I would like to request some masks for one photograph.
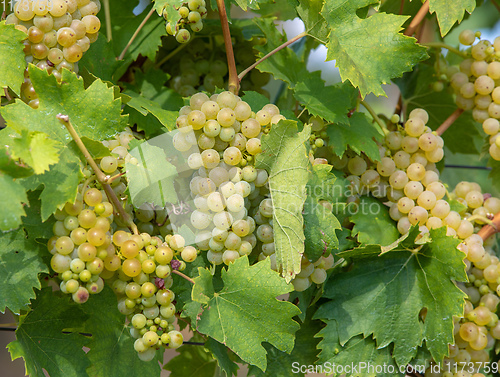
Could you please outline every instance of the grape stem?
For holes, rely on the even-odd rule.
[[[119,173],[114,176],[107,179],[107,183],[110,184],[117,179],[123,176],[124,175],[126,174],[124,173]]]
[[[239,90],[239,83],[235,60],[231,37],[226,9],[224,0],[216,0],[222,29],[226,52],[227,58],[229,75],[228,82],[228,90],[233,94],[237,95]]]
[[[377,123],[384,135],[387,135],[389,132],[384,123],[378,116],[371,106],[365,101],[361,99],[360,103],[370,114],[375,122]]]
[[[426,0],[412,20],[410,24],[404,32],[404,35],[409,36],[413,35],[419,24],[420,24],[427,14],[429,10],[429,0]]]
[[[276,48],[270,52],[250,66],[241,72],[238,76],[238,81],[241,82],[241,81],[247,73],[248,73],[259,64],[284,48],[285,48],[291,44],[304,37],[308,35],[308,33],[306,32],[302,32]]]
[[[498,231],[500,227],[500,212],[494,216],[494,217],[492,221],[487,225],[483,226],[477,234],[484,240],[488,239],[489,237],[498,232]]]
[[[431,42],[427,43],[422,43],[421,45],[428,48],[444,48],[453,53],[464,58],[467,58],[468,56],[467,54],[445,43],[439,42]]]
[[[108,43],[112,38],[112,29],[111,24],[110,7],[109,0],[104,0],[104,8],[106,24],[106,32]]]
[[[491,0],[491,2],[500,13],[500,6],[497,2],[497,0]]]
[[[457,119],[464,111],[465,110],[461,109],[457,108],[438,128],[436,131],[437,135],[441,136]]]
[[[4,94],[7,100],[10,101],[12,100],[12,98],[9,93],[7,88],[4,88]]]
[[[109,184],[107,183],[110,177],[104,174],[93,159],[80,137],[71,123],[68,115],[58,114],[56,117],[66,128],[89,164],[93,169],[97,179],[102,186],[108,198],[113,205],[117,213],[132,231],[135,234],[139,234],[137,227],[124,209],[115,193]]]
[[[139,33],[142,29],[146,23],[155,11],[155,10],[154,6],[149,12],[141,23],[136,30],[123,50],[117,59],[118,61],[123,59],[125,55],[129,48],[136,38]]]
[[[195,284],[195,281],[183,273],[177,270],[172,270],[172,273],[174,273],[182,277],[193,284]]]

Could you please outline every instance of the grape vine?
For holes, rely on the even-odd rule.
[[[172,376],[304,376],[310,373],[350,377],[394,376],[493,377],[500,372],[500,254],[496,235],[500,226],[500,36],[469,28],[494,26],[487,15],[498,10],[497,2],[390,1],[338,1],[156,0],[137,3],[111,0],[63,0],[15,0],[0,20],[0,83],[3,89],[0,110],[0,267],[0,309],[9,324],[0,324],[0,334],[12,330],[16,337],[7,347],[11,359],[23,358],[26,376],[161,376],[164,369]],[[313,70],[317,48],[326,49],[326,60],[334,60],[339,78],[327,86],[322,73]],[[289,38],[280,26],[298,17],[304,28]],[[384,106],[372,98],[387,94],[390,100]]]

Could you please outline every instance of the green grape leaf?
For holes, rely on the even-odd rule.
[[[396,226],[395,221],[390,218],[388,208],[382,204],[379,200],[371,197],[361,196],[358,209],[355,214],[350,217],[350,221],[355,224],[352,230],[352,235],[357,237],[359,244],[370,244],[389,245],[399,238],[400,234]]]
[[[159,351],[153,362],[144,362],[139,359],[134,348],[135,339],[130,334],[129,328],[125,325],[125,317],[118,310],[116,296],[110,287],[106,286],[100,293],[91,297],[81,308],[88,317],[83,331],[93,334],[86,347],[90,348],[87,355],[92,365],[87,370],[90,376],[97,377],[122,376],[159,376],[161,369],[157,361],[162,359]]]
[[[14,178],[24,178],[29,176],[33,174],[33,169],[25,164],[24,162],[13,159],[7,148],[0,147],[0,172],[4,173]]]
[[[0,231],[9,231],[17,228],[21,223],[21,217],[25,215],[25,211],[22,204],[27,202],[26,191],[19,182],[15,180],[10,176],[0,173]]]
[[[427,124],[431,129],[436,130],[457,108],[452,94],[445,91],[441,92],[435,92],[432,88],[432,84],[435,80],[433,66],[421,65],[411,73],[404,75],[402,79],[394,80],[401,90],[404,105],[406,105],[408,115],[414,108],[421,108],[426,110],[429,116],[429,120]],[[481,131],[478,131],[479,125],[475,122],[470,111],[466,111],[459,116],[457,120],[453,123],[453,132],[445,132],[442,136],[445,145],[447,149],[454,153],[477,154],[476,141],[482,143]]]
[[[25,363],[26,374],[32,377],[45,377],[44,370],[52,377],[81,377],[88,376],[86,369],[91,365],[82,348],[89,342],[86,337],[75,332],[62,333],[68,329],[79,329],[87,318],[79,306],[70,303],[71,298],[68,294],[61,297],[60,292],[54,293],[50,287],[41,290],[37,295],[36,300],[32,301],[32,309],[21,322],[16,332],[17,340],[9,343],[8,348],[13,360],[23,356]]]
[[[212,352],[213,357],[217,360],[219,366],[224,372],[228,377],[232,376],[237,374],[239,367],[235,362],[230,359],[228,352],[230,352],[227,347],[213,339],[214,338],[209,337],[205,344],[205,347]]]
[[[16,314],[23,310],[27,310],[30,304],[30,300],[36,298],[34,288],[41,289],[41,285],[37,275],[40,273],[48,273],[48,266],[42,261],[41,255],[44,247],[27,239],[22,229],[14,232],[4,233],[0,233],[0,273],[3,277],[0,281],[0,312],[5,313],[6,307]]]
[[[246,12],[248,8],[256,10],[260,9],[260,4],[267,4],[273,2],[273,0],[231,0],[234,2]]]
[[[328,122],[349,124],[348,112],[354,108],[358,92],[350,83],[341,83],[331,86],[325,86],[325,82],[321,79],[319,71],[308,75],[294,87],[295,97],[312,115],[318,116],[324,119]]]
[[[251,107],[252,111],[257,112],[261,110],[265,105],[269,104],[269,99],[263,95],[257,92],[251,91],[246,91],[244,95],[240,98],[244,101],[248,103]]]
[[[126,103],[126,105],[136,110],[145,117],[150,112],[161,124],[164,127],[169,131],[175,130],[176,120],[178,116],[178,111],[166,110],[155,101],[148,99],[143,96],[131,91],[126,91],[124,94],[132,98]],[[152,133],[158,130],[153,130],[147,129],[148,132]],[[141,128],[141,123],[137,125]]]
[[[276,300],[277,296],[290,292],[293,288],[288,284],[275,272],[270,269],[270,262],[268,258],[249,267],[248,257],[244,256],[229,265],[228,270],[222,269],[223,288],[216,293],[210,272],[206,269],[199,269],[199,277],[195,278],[192,294],[193,300],[205,304],[205,308],[197,325],[197,331],[207,335],[228,347],[245,361],[265,370],[267,365],[265,348],[261,344],[266,341],[285,353],[293,350],[294,334],[300,326],[291,318],[300,313],[299,309],[289,302]]]
[[[419,251],[416,249],[420,248],[420,245],[415,245],[415,240],[420,232],[418,226],[412,226],[409,232],[403,235],[391,244],[384,246],[377,244],[366,245],[347,250],[342,251],[336,254],[339,258],[352,259],[357,259],[371,257],[384,254],[390,251]]]
[[[300,271],[300,262],[304,249],[304,238],[302,210],[306,198],[305,189],[309,176],[309,162],[306,144],[309,138],[311,130],[310,125],[305,125],[303,131],[298,134],[296,122],[282,120],[277,125],[272,127],[270,133],[262,137],[262,152],[256,158],[256,167],[266,169],[269,174],[269,187],[274,209],[273,213],[274,229],[274,239],[276,250],[276,261],[278,269],[288,282]]]
[[[23,130],[43,132],[53,139],[66,145],[71,140],[71,136],[55,117],[60,113],[68,115],[72,124],[80,137],[84,136],[96,140],[102,140],[112,137],[127,126],[127,117],[121,115],[121,101],[114,99],[113,88],[108,88],[105,83],[99,80],[95,81],[85,90],[83,80],[67,70],[63,70],[62,77],[63,84],[59,84],[54,76],[30,64],[29,70],[30,78],[38,94],[40,102],[40,109],[34,109],[20,101],[8,106],[3,107],[1,112],[8,126],[19,134]]]
[[[487,163],[487,166],[492,168],[488,175],[488,176],[491,180],[495,188],[500,189],[500,161],[497,161],[490,157]]]
[[[89,74],[93,75],[92,82],[97,78],[101,79],[103,81],[117,83],[120,77],[115,77],[115,73],[121,63],[116,60],[116,56],[114,53],[113,40],[107,41],[104,35],[100,34],[97,40],[92,44],[90,48],[83,56],[79,62],[80,74],[84,75],[85,69]]]
[[[410,71],[414,65],[428,57],[425,48],[416,44],[416,40],[399,33],[402,25],[408,17],[391,14],[377,13],[363,19],[357,16],[357,10],[373,3],[373,0],[357,0],[346,2],[342,0],[327,0],[321,13],[327,22],[330,29],[327,46],[328,50],[327,55],[328,60],[336,60],[336,65],[339,69],[342,81],[349,80],[355,87],[359,88],[363,98],[370,93],[377,95],[386,95],[381,85],[389,82],[393,78],[401,76],[405,72]]]
[[[129,184],[128,186],[132,203],[138,209],[142,204],[147,203],[158,205],[163,207],[168,203],[177,203],[177,196],[174,186],[173,177],[177,176],[177,170],[168,160],[164,149],[155,146],[147,142],[131,150],[130,154],[138,160],[137,164],[130,162],[126,162],[127,179]]]
[[[267,351],[267,362],[268,366],[265,372],[263,372],[252,364],[249,368],[248,376],[263,377],[269,376],[278,377],[283,377],[304,376],[304,373],[296,372],[297,366],[308,365],[313,365],[317,358],[319,352],[317,348],[319,340],[314,337],[322,328],[322,323],[319,321],[312,321],[309,316],[296,333],[295,346],[290,354],[283,352],[268,344],[264,344]]]
[[[393,355],[398,366],[405,365],[416,356],[417,348],[424,341],[434,360],[440,362],[448,353],[448,343],[453,343],[453,316],[461,316],[463,312],[465,294],[455,285],[455,281],[466,281],[464,254],[456,248],[460,241],[446,235],[446,229],[442,228],[429,231],[432,242],[421,245],[418,249],[403,251],[389,251],[380,256],[366,259],[358,263],[348,272],[337,274],[324,289],[324,297],[332,300],[320,306],[314,318],[338,321],[339,341],[344,346],[351,338],[361,334],[366,338],[373,334],[378,349],[394,344]],[[418,319],[423,308],[427,309],[425,321]]]
[[[336,178],[334,174],[330,173],[332,166],[326,165],[317,165],[313,167],[313,174],[306,186],[306,190],[308,195],[304,204],[303,214],[305,227],[304,226],[305,242],[305,253],[310,260],[314,261],[322,256],[327,257],[334,250],[338,248],[338,240],[334,230],[341,229],[340,223],[331,210],[323,206],[320,202],[322,200],[336,201],[342,195],[341,186],[335,184]]]
[[[5,88],[10,87],[18,96],[20,93],[20,89],[24,79],[24,70],[26,66],[23,41],[27,38],[24,32],[15,29],[14,25],[6,25],[4,20],[0,24],[0,56],[2,56],[2,63],[0,66],[0,87]]]
[[[61,143],[60,143],[49,138],[47,134],[40,132],[29,132],[26,130],[21,130],[21,136],[13,139],[10,150],[11,150],[13,158],[21,159],[34,169],[35,174],[41,174],[48,170],[50,165],[57,163],[59,159],[58,153]]]
[[[344,376],[363,377],[385,377],[404,376],[406,373],[399,373],[400,369],[396,364],[391,354],[391,347],[377,348],[376,343],[372,338],[364,338],[358,335],[349,340],[346,344],[342,345],[339,340],[339,332],[337,328],[337,321],[333,320],[325,320],[326,325],[316,336],[322,338],[318,346],[321,351],[317,365],[324,366],[323,372],[335,376],[339,376],[346,372]]]
[[[210,377],[214,376],[217,366],[217,362],[211,354],[204,347],[193,345],[184,345],[176,350],[177,355],[173,357],[164,365],[163,369],[170,371],[170,377],[185,377],[189,376],[206,377]],[[195,339],[191,339],[190,341],[195,341]]]
[[[455,1],[450,4],[450,2],[445,0],[429,0],[429,13],[435,13],[438,21],[441,35],[443,37],[447,34],[456,22],[460,23],[463,19],[465,12],[472,13],[476,6],[476,0],[463,0]]]
[[[53,231],[53,226],[56,221],[54,217],[51,217],[45,221],[42,221],[41,216],[41,202],[40,198],[41,190],[27,192],[29,204],[25,208],[26,216],[22,218],[22,223],[29,239],[40,243],[45,246]]]
[[[79,161],[81,154],[78,149],[74,149],[71,136],[56,118],[57,114],[61,113],[69,115],[70,121],[80,137],[99,141],[109,138],[125,128],[127,124],[127,117],[121,115],[121,101],[114,99],[113,88],[109,88],[101,80],[96,80],[85,90],[83,80],[67,70],[63,70],[62,77],[62,84],[57,83],[56,78],[30,64],[29,72],[31,80],[39,96],[40,104],[39,109],[34,109],[19,100],[8,106],[2,107],[1,112],[8,126],[8,130],[12,130],[20,134],[24,131],[45,133],[54,141],[62,143],[63,147],[57,164],[51,166],[50,170],[40,175],[31,177],[24,180],[23,185],[28,189],[34,190],[40,185],[44,185],[45,189],[41,196],[42,202],[42,220],[46,220],[56,209],[67,201],[75,201],[77,186],[81,176]],[[9,144],[13,142],[12,137]]]
[[[298,0],[299,5],[296,7],[298,16],[303,20],[307,32],[312,35],[324,44],[327,40],[329,31],[325,20],[321,13],[323,7],[324,1],[322,0]]]
[[[36,190],[42,186],[43,190],[40,196],[41,202],[41,218],[44,222],[56,211],[58,207],[68,202],[74,202],[77,194],[78,185],[83,176],[78,159],[71,153],[70,149],[64,149],[60,156],[60,161],[48,171],[40,175],[35,175],[23,180],[22,184],[26,190]]]
[[[356,112],[349,119],[350,124],[343,124],[341,123],[328,125],[326,129],[327,134],[331,142],[329,144],[337,156],[342,157],[348,146],[358,154],[364,153],[373,161],[380,160],[379,148],[375,141],[382,141],[383,135],[377,125],[372,124],[366,115],[362,113]]]
[[[450,205],[450,209],[451,211],[455,211],[459,213],[464,213],[468,208],[467,206],[457,200],[449,200],[448,202]]]
[[[302,81],[302,79],[310,74],[307,70],[305,63],[300,61],[295,52],[289,48],[284,48],[259,64],[257,67],[258,71],[271,73],[276,80],[281,80],[286,82],[290,88],[294,87],[296,83]],[[254,46],[260,52],[259,57],[264,56],[287,41],[286,35],[282,35],[278,30],[272,19],[268,18],[256,18],[254,21],[264,34],[267,41],[266,45],[262,46]]]

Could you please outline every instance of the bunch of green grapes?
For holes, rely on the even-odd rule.
[[[201,36],[190,43],[190,54],[175,55],[163,65],[163,69],[171,75],[169,86],[183,96],[188,97],[202,91],[213,93],[215,89],[227,87],[228,82],[228,70],[223,39],[215,37],[208,41]],[[233,44],[238,73],[255,62],[257,52],[253,47],[253,43],[245,40],[241,37],[236,37]],[[256,91],[269,97],[269,93],[262,87],[268,83],[270,78],[269,74],[260,72],[256,70],[252,70],[249,75],[244,76],[240,86],[243,91],[251,90]],[[175,49],[175,45],[168,45],[165,50],[166,56]]]
[[[350,183],[351,198],[347,200],[353,202],[361,195],[370,194],[390,204],[389,214],[393,220],[397,221],[397,228],[401,234],[406,234],[412,225],[418,226],[422,235],[433,229],[446,226],[448,236],[455,237],[463,241],[458,247],[463,253],[469,279],[469,283],[458,285],[468,295],[463,316],[455,319],[455,344],[449,346],[449,355],[444,361],[441,369],[446,372],[433,373],[430,368],[425,376],[449,376],[453,377],[472,376],[472,373],[463,374],[462,367],[476,363],[476,373],[489,359],[489,352],[500,337],[500,326],[496,312],[500,297],[500,263],[492,248],[496,241],[494,235],[485,241],[476,233],[500,211],[500,199],[483,194],[479,184],[461,181],[450,194],[439,179],[439,173],[435,166],[443,157],[443,140],[424,125],[428,122],[428,114],[423,109],[415,109],[410,114],[402,130],[387,133],[384,143],[379,146],[380,160],[375,163],[361,156],[334,158],[331,163],[337,169],[344,170]],[[448,200],[457,200],[466,208],[460,212],[452,211]]]
[[[132,336],[136,338],[134,346],[141,360],[148,361],[154,358],[155,352],[160,346],[168,348],[178,348],[183,342],[183,335],[174,329],[175,313],[175,295],[170,289],[173,283],[172,270],[185,270],[186,263],[193,262],[197,257],[199,252],[194,246],[186,245],[182,236],[166,232],[163,237],[156,233],[162,228],[146,229],[151,231],[133,235],[119,216],[114,216],[115,209],[89,169],[84,167],[85,182],[79,185],[79,191],[74,203],[68,203],[55,214],[56,221],[53,228],[54,235],[48,242],[49,251],[53,254],[51,267],[60,281],[61,292],[72,294],[73,300],[78,303],[85,303],[92,294],[96,294],[103,290],[105,282],[111,285],[118,298],[118,310],[130,319]],[[126,180],[123,174],[125,162],[137,163],[128,151],[130,142],[134,137],[132,130],[128,129],[112,139],[101,142],[110,150],[111,155],[98,160],[101,170],[111,177],[117,177],[110,184],[118,200],[126,204]],[[139,227],[145,227],[151,219],[147,208],[133,211],[131,206],[125,204],[125,209],[131,217],[134,217]],[[153,215],[160,216],[160,210],[151,210]]]
[[[435,376],[454,376],[461,371],[463,366],[470,366],[465,369],[470,371],[469,367],[475,364],[475,373],[490,360],[489,352],[495,345],[500,338],[500,324],[496,313],[500,299],[500,264],[493,248],[496,242],[495,234],[484,241],[478,234],[473,234],[462,241],[458,247],[464,254],[469,282],[458,285],[467,295],[463,317],[455,318],[455,326],[454,331],[455,343],[449,346],[449,355],[444,360],[443,370],[458,371],[454,374],[446,373],[425,374]],[[468,221],[475,225],[474,232],[475,233],[495,214],[500,211],[500,199],[482,193],[480,188],[476,183],[468,182],[460,182],[450,195],[452,199],[459,200],[467,208],[459,214],[462,220]],[[473,376],[483,375],[478,373]]]
[[[493,159],[500,160],[500,138],[497,142],[500,129],[500,86],[500,37],[495,38],[493,44],[488,40],[480,39],[480,33],[469,30],[465,30],[460,33],[459,38],[460,43],[466,46],[472,46],[466,51],[471,56],[460,63],[459,70],[451,78],[450,83],[456,94],[456,105],[463,110],[472,110],[472,114],[475,120],[481,123],[485,133],[490,136],[489,141],[490,145],[489,152]],[[478,42],[474,44],[478,37]]]
[[[178,43],[185,43],[189,42],[191,38],[191,34],[187,27],[189,27],[192,32],[200,32],[203,28],[203,22],[202,20],[206,18],[208,12],[207,11],[205,0],[190,0],[183,3],[179,6],[176,6],[176,10],[180,18],[174,26],[169,22],[166,23],[166,29],[167,33],[175,37]],[[165,8],[163,14],[165,20],[168,20],[168,14]]]
[[[137,352],[140,359],[147,362],[154,358],[155,352],[160,346],[168,348],[177,348],[183,344],[183,335],[174,329],[173,323],[175,319],[176,308],[174,300],[175,295],[171,288],[173,283],[172,270],[183,270],[186,266],[186,262],[191,262],[195,260],[198,254],[198,250],[192,246],[186,246],[184,238],[179,235],[168,235],[163,243],[159,237],[152,237],[146,233],[134,235],[124,230],[118,230],[113,235],[113,243],[117,250],[116,255],[104,261],[105,268],[112,274],[112,287],[118,297],[118,308],[121,313],[127,316],[131,323],[131,334],[135,339],[134,348]]]
[[[262,258],[269,256],[275,267],[272,219],[272,204],[266,184],[268,180],[268,173],[263,169],[254,168],[255,155],[261,152],[261,134],[273,124],[284,118],[275,105],[267,105],[255,115],[248,104],[230,92],[223,92],[209,97],[202,92],[191,96],[190,105],[182,108],[177,119],[177,127],[179,131],[173,138],[174,147],[186,155],[189,168],[193,170],[190,182],[190,188],[195,208],[191,213],[191,225],[196,231],[197,246],[202,250],[206,250],[208,260],[215,264],[228,264],[241,256],[250,254],[257,245],[258,241],[262,243]]]
[[[53,75],[60,81],[62,68],[78,73],[78,62],[89,48],[91,43],[96,42],[101,24],[99,19],[96,15],[101,7],[99,0],[16,0],[13,7],[14,12],[7,16],[6,24],[14,24],[17,29],[25,32],[27,36],[24,44],[25,59],[27,63],[31,63]],[[21,88],[21,98],[33,108],[38,108],[39,101],[26,69],[25,80]]]

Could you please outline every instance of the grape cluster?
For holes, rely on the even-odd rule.
[[[191,54],[183,54],[179,58],[176,54],[164,64],[162,68],[171,75],[169,86],[184,97],[189,97],[200,91],[214,92],[216,88],[222,88],[227,87],[228,75],[228,69],[225,52],[224,41],[218,38],[214,38],[208,42],[201,37],[192,41],[189,46]],[[257,53],[252,42],[245,40],[241,37],[235,37],[233,44],[238,73],[255,62]],[[241,87],[243,91],[251,90],[256,91],[269,97],[269,93],[261,88],[269,82],[269,74],[253,70],[241,80]],[[176,47],[171,45],[165,48],[165,55],[170,54]]]
[[[451,211],[448,202],[443,199],[446,193],[446,188],[439,180],[439,175],[435,165],[443,158],[443,140],[427,127],[428,115],[424,109],[416,109],[411,112],[403,130],[389,132],[386,136],[384,145],[379,146],[381,160],[375,163],[362,156],[335,158],[332,163],[335,168],[344,170],[350,183],[350,197],[347,202],[355,202],[359,196],[370,193],[377,198],[387,198],[390,204],[390,215],[392,219],[398,222],[397,227],[401,234],[407,233],[411,226],[419,224],[422,232],[448,225],[448,235],[458,235],[465,238],[472,234],[473,228],[468,221],[461,222],[458,213]]]
[[[471,46],[468,51],[471,57],[464,60],[460,63],[459,70],[451,78],[450,83],[456,94],[456,105],[463,110],[472,110],[472,115],[477,122],[481,123],[485,133],[490,136],[489,141],[490,145],[489,152],[493,159],[500,160],[500,139],[496,141],[500,131],[500,86],[500,37],[496,38],[493,43],[484,39],[474,44],[476,38],[480,37],[480,33],[469,30],[465,30],[460,33],[459,38],[460,43],[466,46]]]
[[[17,29],[25,32],[27,36],[24,45],[25,59],[27,63],[31,63],[53,75],[60,81],[62,68],[78,73],[78,62],[89,48],[91,43],[96,41],[100,27],[100,20],[96,15],[101,7],[99,0],[17,0],[13,8],[14,12],[7,16],[6,24],[14,24]],[[38,108],[39,101],[26,69],[25,80],[21,88],[21,98],[33,108]]]
[[[169,22],[166,23],[166,29],[167,33],[175,37],[178,43],[185,43],[189,42],[191,38],[191,34],[187,27],[189,27],[192,32],[200,32],[203,28],[203,22],[202,20],[206,18],[208,13],[205,0],[190,0],[183,3],[175,8],[180,18],[176,25],[173,25]],[[163,12],[163,17],[168,21],[168,13],[165,8]]]
[[[449,355],[443,362],[442,370],[450,371],[457,370],[455,374],[447,372],[434,374],[426,373],[426,376],[472,376],[472,373],[462,375],[462,366],[467,366],[465,369],[470,371],[469,367],[475,363],[476,372],[489,361],[489,350],[494,347],[496,341],[500,339],[500,324],[496,313],[500,298],[500,265],[499,260],[492,248],[496,242],[495,235],[484,241],[478,234],[472,234],[466,238],[458,237],[464,241],[457,247],[465,253],[465,260],[469,282],[458,285],[467,295],[463,317],[454,319],[455,323],[454,331],[455,343],[449,346]],[[462,221],[468,221],[475,226],[474,233],[496,213],[500,211],[500,199],[482,193],[480,188],[476,183],[466,182],[460,182],[451,194],[451,198],[459,201],[467,208],[459,214]],[[482,376],[481,372],[473,375]]]
[[[52,255],[51,267],[61,280],[60,287],[61,291],[72,295],[73,300],[78,303],[85,303],[91,294],[98,294],[104,287],[105,282],[109,283],[118,297],[118,310],[130,319],[132,336],[136,338],[134,345],[140,359],[146,361],[153,360],[156,350],[161,346],[168,348],[176,348],[183,344],[183,335],[174,329],[175,313],[175,295],[170,289],[173,283],[172,270],[184,271],[187,262],[193,262],[197,257],[198,251],[194,246],[185,245],[184,237],[165,231],[163,238],[155,234],[163,228],[148,226],[155,215],[160,216],[160,210],[140,209],[133,210],[130,205],[125,205],[125,209],[131,217],[137,219],[138,227],[152,231],[139,234],[131,234],[119,216],[115,216],[113,206],[89,169],[84,167],[85,182],[79,185],[79,191],[75,202],[67,204],[55,214],[56,221],[53,227],[54,236],[48,241],[48,248]],[[111,140],[103,141],[103,145],[110,149],[111,155],[104,157],[99,161],[100,169],[111,177],[118,177],[109,184],[120,201],[126,202],[126,179],[121,175],[125,162],[138,163],[128,151],[129,142],[135,137],[129,128]],[[168,223],[165,215],[161,222]]]
[[[273,228],[272,223],[273,207],[266,184],[268,180],[268,173],[263,169],[254,168],[255,155],[261,152],[261,135],[279,120],[284,119],[275,105],[267,105],[255,115],[249,105],[228,91],[208,97],[205,93],[197,93],[190,98],[190,105],[182,108],[176,121],[178,130],[173,139],[174,147],[186,155],[188,167],[194,171],[189,184],[195,208],[190,215],[191,226],[196,230],[197,246],[202,250],[206,250],[208,260],[215,264],[228,264],[241,256],[250,254],[260,240],[262,251],[258,259],[263,259],[269,256],[275,269]]]

